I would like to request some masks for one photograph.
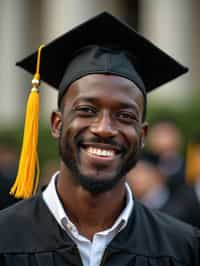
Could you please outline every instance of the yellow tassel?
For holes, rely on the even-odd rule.
[[[200,144],[198,144],[192,143],[194,144],[190,144],[188,148],[186,162],[186,181],[189,185],[193,185],[197,180],[200,175]]]
[[[43,45],[39,47],[37,60],[36,73],[32,81],[32,88],[29,95],[27,103],[25,120],[23,141],[22,145],[17,176],[15,182],[12,187],[9,193],[18,198],[28,198],[36,193],[38,187],[39,181],[39,173],[40,175],[39,162],[37,152],[38,138],[39,116],[39,88],[40,74],[39,74],[41,50],[44,46]]]

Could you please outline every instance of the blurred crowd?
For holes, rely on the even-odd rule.
[[[200,227],[200,137],[197,137],[188,144],[185,153],[182,151],[183,143],[183,134],[177,126],[175,122],[169,119],[162,119],[151,125],[147,139],[145,151],[141,155],[141,157],[135,168],[128,172],[127,179],[134,193],[134,197],[145,205],[150,208],[157,209],[195,226]],[[0,150],[0,209],[4,208],[18,201],[9,195],[9,189],[14,180],[16,174],[17,156],[15,151],[9,147],[1,145]],[[52,174],[56,171],[58,164],[54,161],[49,161],[43,168],[41,182],[41,188],[47,184]]]
[[[169,119],[164,119],[156,122],[150,129],[147,141],[148,149],[141,156],[140,160],[135,168],[129,172],[127,177],[136,198],[149,208],[157,209],[195,226],[200,227],[200,138],[194,138],[186,149],[185,156],[183,156],[181,150],[182,144],[182,134],[175,122]]]

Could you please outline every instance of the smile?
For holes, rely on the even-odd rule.
[[[88,154],[92,155],[101,156],[99,157],[113,158],[115,155],[116,154],[114,150],[108,149],[103,149],[92,147],[87,147],[86,151],[87,151]]]
[[[106,163],[110,162],[110,163],[118,158],[120,158],[121,157],[123,153],[121,148],[113,145],[102,143],[82,143],[81,146],[82,151],[86,154],[87,154],[89,160],[91,160],[91,162],[100,163]]]

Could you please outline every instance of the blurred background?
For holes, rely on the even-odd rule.
[[[186,220],[192,217],[182,218],[183,214],[176,211],[182,207],[187,205],[182,200],[194,196],[188,203],[196,200],[194,213],[200,209],[200,187],[198,179],[200,171],[196,165],[200,165],[200,153],[198,149],[200,138],[200,76],[199,72],[200,66],[200,26],[199,22],[200,12],[200,0],[156,0],[152,1],[146,0],[46,0],[0,0],[0,79],[1,83],[0,112],[0,178],[6,182],[6,192],[15,175],[20,150],[23,132],[24,112],[28,93],[31,83],[32,76],[15,66],[15,63],[36,50],[40,44],[49,42],[78,24],[103,11],[108,11],[122,19],[184,65],[190,68],[189,73],[159,88],[148,96],[148,113],[147,118],[151,129],[146,144],[146,150],[136,172],[130,172],[128,177],[137,198],[150,207],[160,209]],[[58,163],[57,143],[51,137],[49,127],[49,118],[52,109],[56,109],[56,91],[42,83],[41,88],[41,96],[39,154],[41,166],[41,186],[47,183],[52,173],[57,169]],[[7,198],[5,202],[0,197],[0,208],[8,203]],[[196,223],[200,223],[199,215]],[[175,206],[175,211],[169,206]],[[187,206],[191,211],[191,206]]]

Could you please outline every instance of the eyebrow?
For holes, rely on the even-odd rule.
[[[131,109],[135,110],[139,115],[139,112],[137,104],[130,102],[120,102],[119,105],[120,103],[120,108],[125,109]],[[78,99],[73,103],[76,104],[82,101],[83,101],[95,104],[98,104],[98,100],[99,102],[98,98],[92,97],[83,97]]]

